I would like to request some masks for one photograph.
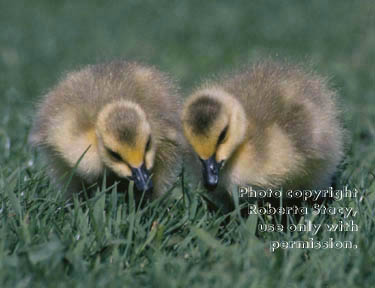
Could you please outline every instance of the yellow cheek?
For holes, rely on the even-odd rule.
[[[216,152],[216,158],[217,162],[220,162],[224,160],[224,161],[228,160],[231,156],[232,152],[232,150],[228,145],[222,144],[221,146],[220,144]]]
[[[216,140],[212,141],[212,137],[198,136],[191,131],[191,129],[190,129],[185,126],[184,127],[184,132],[186,137],[193,148],[198,155],[201,159],[205,160],[209,158],[215,153],[216,147]]]
[[[219,147],[216,153],[216,160],[219,164],[222,160],[226,160],[227,159],[226,154],[223,148],[222,150],[221,147]]]
[[[115,169],[115,171],[119,176],[124,177],[128,177],[132,176],[132,173],[129,167],[125,164],[119,164]]]
[[[209,158],[215,153],[216,147],[216,143],[209,143],[211,142],[207,140],[209,139],[197,139],[193,138],[191,142],[191,144],[196,152],[198,154],[201,159],[205,160]]]
[[[150,170],[153,166],[155,152],[151,150],[147,154],[146,152],[145,160],[145,164],[147,169]]]
[[[144,157],[144,153],[142,150],[138,149],[133,149],[129,147],[124,147],[120,152],[120,153],[124,160],[125,159],[128,164],[133,167],[136,168],[140,167],[143,163]]]

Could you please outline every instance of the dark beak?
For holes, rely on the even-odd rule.
[[[135,186],[138,191],[148,191],[152,189],[153,187],[151,179],[147,170],[144,164],[142,164],[142,166],[138,168],[131,168],[132,172],[132,178],[134,181]]]
[[[206,160],[201,160],[203,167],[203,175],[205,187],[209,190],[211,190],[215,189],[218,184],[219,178],[219,171],[220,167],[219,163],[216,162],[215,155],[212,156]]]

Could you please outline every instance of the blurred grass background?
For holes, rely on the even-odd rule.
[[[134,285],[168,287],[189,286],[210,287],[214,284],[219,286],[258,287],[370,287],[374,282],[375,252],[370,240],[374,238],[375,94],[375,2],[371,0],[263,1],[73,1],[0,1],[0,195],[1,199],[0,216],[0,273],[1,287],[28,287],[32,284],[43,287],[83,286],[87,283],[97,286],[123,287],[126,283]],[[330,78],[332,86],[339,91],[345,124],[352,136],[341,172],[341,183],[361,189],[370,200],[363,206],[360,221],[366,228],[354,236],[362,248],[355,252],[342,250],[328,251],[313,251],[307,256],[300,251],[285,251],[271,255],[266,253],[260,241],[251,237],[244,223],[234,221],[226,231],[218,232],[219,216],[208,214],[204,204],[197,198],[186,207],[186,203],[171,204],[174,216],[166,217],[157,205],[147,208],[142,217],[123,203],[112,211],[105,211],[108,220],[118,219],[117,224],[101,223],[105,226],[107,241],[91,236],[101,230],[89,224],[98,217],[88,212],[91,208],[104,212],[101,200],[87,210],[80,206],[72,212],[61,211],[55,216],[55,206],[45,207],[39,203],[44,196],[46,203],[61,203],[46,180],[27,144],[27,137],[34,111],[34,103],[68,71],[89,64],[120,58],[137,60],[155,65],[179,81],[183,93],[187,93],[206,76],[227,71],[257,59],[270,56],[314,65],[318,72]],[[139,228],[137,244],[119,240],[125,232],[132,235],[127,220],[133,216],[152,220],[132,225]],[[162,222],[165,228],[152,230],[160,235],[158,244],[152,245],[148,242],[152,221]],[[75,238],[80,229],[88,229],[85,240]],[[143,245],[146,252],[130,252]],[[114,248],[103,253],[109,241]],[[181,244],[167,246],[180,237]],[[221,244],[212,238],[221,235]],[[111,224],[122,232],[114,233]],[[343,232],[340,237],[349,237]],[[123,207],[125,212],[118,212]]]

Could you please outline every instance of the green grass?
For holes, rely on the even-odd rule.
[[[0,2],[0,263],[0,287],[271,287],[373,287],[375,282],[375,86],[375,6],[373,1],[235,1],[105,1],[78,2],[26,1]],[[126,197],[115,189],[101,190],[90,200],[67,204],[49,183],[39,157],[27,146],[27,138],[36,100],[59,80],[66,71],[88,64],[117,58],[134,59],[155,65],[179,81],[185,94],[204,77],[232,69],[252,60],[269,56],[312,64],[318,72],[331,78],[332,86],[339,90],[345,125],[351,136],[339,175],[339,184],[359,189],[362,197],[351,201],[339,201],[331,205],[355,207],[360,213],[353,219],[361,227],[359,232],[319,233],[318,239],[350,240],[359,245],[358,249],[337,249],[315,250],[292,249],[269,252],[269,240],[307,239],[307,233],[282,234],[270,233],[262,238],[254,237],[255,218],[242,219],[234,212],[227,217],[209,212],[199,193],[191,190],[185,181],[185,195],[167,196],[142,208],[135,207],[130,194]],[[313,219],[314,223],[340,221],[341,215],[326,218],[322,216]]]

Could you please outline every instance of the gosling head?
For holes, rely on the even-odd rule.
[[[155,148],[153,144],[151,129],[145,113],[137,104],[125,101],[108,104],[103,108],[99,114],[96,126],[96,131],[100,156],[104,164],[120,177],[129,179],[134,181],[137,190],[142,191],[147,191],[152,189],[152,183],[149,171],[153,168],[155,153]]]
[[[239,101],[232,96],[221,89],[205,89],[195,94],[186,101],[182,116],[183,126],[185,135],[200,159],[202,163],[204,183],[207,189],[211,190],[216,188],[219,182],[220,170],[223,167],[225,162],[229,160],[236,149],[243,141],[245,137],[247,126],[247,122],[245,113]]]

